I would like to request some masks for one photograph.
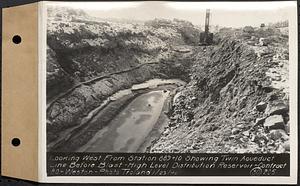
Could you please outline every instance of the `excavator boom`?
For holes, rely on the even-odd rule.
[[[213,42],[213,33],[211,33],[209,32],[210,16],[210,9],[208,9],[206,10],[205,23],[205,28],[204,32],[201,32],[200,35],[200,45],[211,45]]]

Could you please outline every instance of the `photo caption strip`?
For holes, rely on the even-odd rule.
[[[283,154],[170,154],[152,153],[154,154],[136,153],[58,153],[52,152],[47,154],[48,156],[47,172],[48,176],[290,176],[290,154],[285,153]]]

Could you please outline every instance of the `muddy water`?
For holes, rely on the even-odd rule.
[[[141,95],[136,98],[126,107],[105,127],[101,130],[86,144],[77,151],[82,152],[136,152],[138,148],[142,145],[144,141],[151,131],[154,126],[157,122],[163,109],[164,104],[168,97],[170,93],[168,90],[156,90]]]

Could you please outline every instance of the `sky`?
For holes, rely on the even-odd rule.
[[[90,15],[95,17],[106,18],[129,19],[141,20],[143,21],[157,18],[172,19],[176,18],[189,21],[196,25],[204,25],[205,15],[205,11],[207,8],[211,9],[211,25],[218,25],[221,27],[241,27],[250,25],[251,26],[258,26],[262,23],[266,24],[287,20],[289,11],[291,7],[297,7],[296,2],[289,1],[265,2],[189,2],[147,1],[142,2],[136,1],[128,2],[46,2],[51,5],[66,6],[84,10]]]

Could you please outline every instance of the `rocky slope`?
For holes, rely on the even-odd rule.
[[[175,100],[173,106],[173,112],[170,117],[171,121],[165,132],[158,140],[154,141],[152,146],[148,149],[151,152],[202,152],[259,153],[280,153],[289,151],[289,105],[287,81],[288,81],[288,57],[287,46],[288,40],[286,36],[278,31],[270,29],[265,30],[259,29],[254,30],[250,33],[246,31],[239,30],[231,31],[223,35],[219,45],[215,47],[200,48],[196,54],[191,80],[185,88],[175,96]],[[268,44],[259,43],[259,37],[263,37],[269,40]],[[275,34],[270,33],[270,30],[274,32],[279,32]]]

